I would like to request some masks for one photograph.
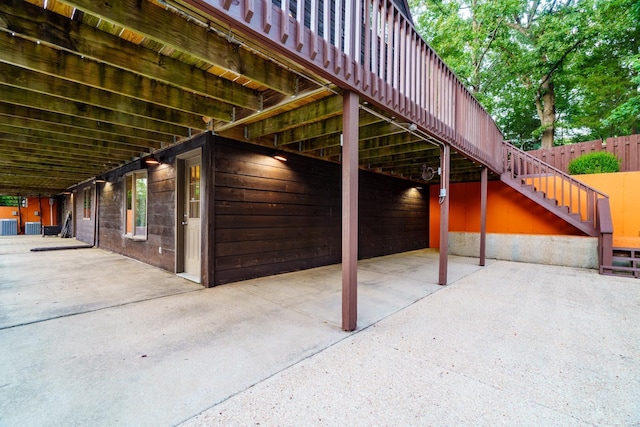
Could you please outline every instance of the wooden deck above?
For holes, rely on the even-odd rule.
[[[437,143],[448,143],[453,149],[451,176],[452,181],[478,179],[481,162],[497,174],[501,173],[502,137],[494,122],[440,59],[418,35],[404,12],[392,3],[378,0],[329,2],[284,0],[202,1],[113,0],[105,3],[86,0],[11,0],[0,5],[0,194],[56,194],[76,183],[209,130],[226,137],[332,161],[341,161],[342,90],[353,90],[360,94],[359,164],[364,168],[421,182],[423,169],[440,165]]]

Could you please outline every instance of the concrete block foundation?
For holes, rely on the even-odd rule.
[[[594,237],[549,235],[504,234],[488,233],[486,239],[486,257],[492,259],[561,266],[598,269],[598,239]],[[449,232],[449,254],[471,257],[479,257],[480,234],[472,232]]]

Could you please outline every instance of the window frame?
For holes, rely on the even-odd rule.
[[[83,190],[83,220],[91,220],[92,208],[92,200],[93,196],[91,187],[85,187]]]
[[[146,241],[148,238],[148,202],[149,198],[148,171],[145,169],[138,169],[130,172],[124,175],[123,190],[123,237],[131,240]],[[136,192],[136,181],[142,177],[146,180],[144,223],[144,233],[137,233],[138,227],[136,222],[138,199]],[[131,186],[131,194],[129,197],[129,183]],[[130,219],[131,223],[130,232],[128,229]],[[131,209],[129,209],[129,202],[131,205]]]

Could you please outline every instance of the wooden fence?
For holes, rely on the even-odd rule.
[[[609,138],[604,141],[598,140],[554,147],[550,149],[544,149],[529,151],[528,153],[533,156],[568,174],[568,165],[573,159],[585,154],[596,151],[604,151],[612,153],[620,159],[620,170],[624,172],[640,171],[640,134],[613,138]]]

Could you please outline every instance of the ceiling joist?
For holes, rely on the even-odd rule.
[[[300,64],[261,47],[259,42],[200,12],[196,12],[183,0],[113,0],[97,2],[93,0],[47,0],[46,4],[41,0],[7,0],[0,5],[0,194],[56,194],[79,182],[86,182],[116,167],[209,130],[223,137],[281,149],[331,161],[341,161],[342,103],[341,89],[329,81],[312,75]],[[393,113],[363,104],[358,116],[360,167],[396,176],[420,180],[423,165],[434,168],[439,165],[439,149],[424,137],[409,132],[410,123],[393,123]],[[478,175],[479,168],[469,160],[453,154],[450,173],[453,180]]]

